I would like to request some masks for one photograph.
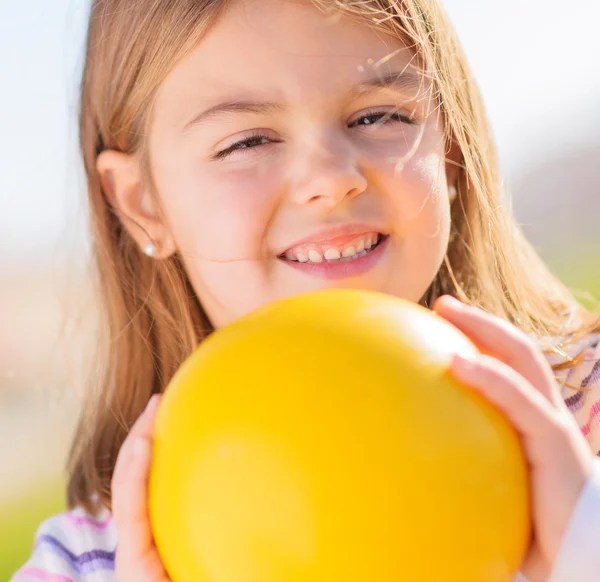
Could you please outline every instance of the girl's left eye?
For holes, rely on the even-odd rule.
[[[223,159],[230,155],[237,150],[242,150],[253,149],[272,142],[278,143],[274,140],[259,132],[250,134],[250,136],[241,141],[237,142],[218,152],[214,155],[214,159]]]
[[[415,119],[401,114],[396,110],[386,111],[369,111],[350,124],[350,127],[363,126],[374,126],[395,124],[399,122],[410,125],[414,125],[417,123]],[[358,123],[362,121],[365,123]]]

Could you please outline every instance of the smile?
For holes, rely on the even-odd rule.
[[[345,262],[354,260],[366,255],[374,250],[377,246],[385,237],[381,233],[373,232],[362,234],[343,244],[336,245],[326,244],[308,243],[294,247],[285,252],[282,258],[289,261],[296,261],[302,263],[321,263],[325,261],[330,262]]]
[[[382,257],[389,244],[390,237],[381,233],[373,232],[359,235],[342,244],[335,245],[327,244],[307,243],[291,248],[277,258],[291,267],[301,270],[309,274],[324,278],[346,278],[360,275],[366,272],[376,265]]]

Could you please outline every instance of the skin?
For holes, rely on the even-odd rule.
[[[113,151],[102,152],[97,163],[105,193],[125,218],[124,225],[143,249],[150,236],[157,246],[157,260],[179,251],[195,291],[216,328],[263,304],[288,295],[335,286],[378,290],[417,302],[431,283],[446,252],[450,222],[448,185],[456,181],[455,169],[446,156],[440,121],[424,92],[380,89],[349,100],[349,89],[374,74],[411,70],[411,55],[400,43],[342,19],[331,24],[309,3],[252,0],[232,4],[195,50],[172,70],[158,92],[150,137],[151,163],[158,199],[144,185],[137,157]],[[435,310],[471,338],[486,353],[470,363],[455,359],[451,372],[498,407],[520,432],[531,469],[534,538],[522,570],[532,581],[546,579],[555,560],[571,514],[592,467],[592,453],[564,403],[545,358],[525,335],[505,322],[445,297],[435,305]],[[113,477],[113,514],[119,537],[116,570],[118,581],[164,582],[168,580],[153,542],[147,514],[147,482],[150,463],[152,426],[158,402],[155,398],[134,425],[119,454]],[[390,236],[385,252],[375,266],[362,275],[331,280],[293,269],[277,257],[282,251],[326,226],[355,223],[366,222]],[[224,99],[247,99],[278,102],[286,110],[261,113],[234,112],[186,127],[196,115]],[[371,110],[415,115],[418,125],[397,122],[376,127],[357,127],[354,122]],[[268,137],[266,145],[234,151],[230,157],[216,161],[214,154],[249,136],[253,129]],[[369,64],[395,51],[393,58],[377,70]],[[457,152],[451,151],[448,158],[458,160]],[[395,163],[404,157],[401,172]]]
[[[308,2],[276,2],[254,0],[233,4],[190,55],[175,66],[158,91],[150,135],[151,168],[159,199],[155,200],[142,182],[137,158],[116,152],[103,152],[97,163],[106,188],[142,249],[148,241],[146,231],[157,244],[159,260],[177,250],[183,258],[188,275],[212,323],[218,327],[277,298],[333,286],[376,290],[419,302],[438,270],[446,252],[450,225],[449,185],[456,182],[456,167],[447,161],[440,116],[425,87],[374,89],[358,98],[349,98],[349,90],[368,79],[403,72],[418,74],[415,58],[400,42],[347,21],[330,22]],[[332,281],[297,271],[276,257],[287,248],[327,227],[352,224],[366,222],[375,230],[392,235],[384,257],[366,275]],[[232,99],[279,103],[281,111],[267,113],[230,112],[187,126],[192,119],[215,104]],[[248,137],[253,129],[264,135],[269,143],[234,152],[226,158],[214,160],[214,154]],[[415,124],[390,120],[377,127],[366,125],[364,116],[374,110],[381,115],[396,111],[405,118],[414,112]],[[370,65],[393,53],[393,57],[382,66]],[[401,170],[396,166],[405,157]]]

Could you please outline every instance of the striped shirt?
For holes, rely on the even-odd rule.
[[[32,556],[29,560],[12,578],[12,582],[115,582],[116,531],[110,514],[106,508],[100,507],[96,517],[88,515],[79,507],[53,517],[42,523],[36,534]],[[594,473],[586,485],[569,524],[550,582],[591,582],[600,580],[600,459],[597,459]],[[563,397],[596,455],[600,452],[600,334],[587,338],[577,345],[569,348],[569,352],[578,353],[583,350],[583,360],[578,366],[558,373]],[[519,574],[514,582],[527,582],[526,578]],[[547,357],[552,364],[559,356]]]

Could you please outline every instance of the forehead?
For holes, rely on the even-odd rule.
[[[289,102],[309,100],[317,94],[323,96],[361,80],[361,75],[365,77],[408,69],[418,72],[417,63],[413,53],[399,40],[340,14],[325,15],[308,0],[233,0],[192,52],[175,66],[159,90],[158,102],[168,100],[174,107],[185,107],[188,102],[199,103],[246,89],[259,97],[262,91],[271,98]]]

